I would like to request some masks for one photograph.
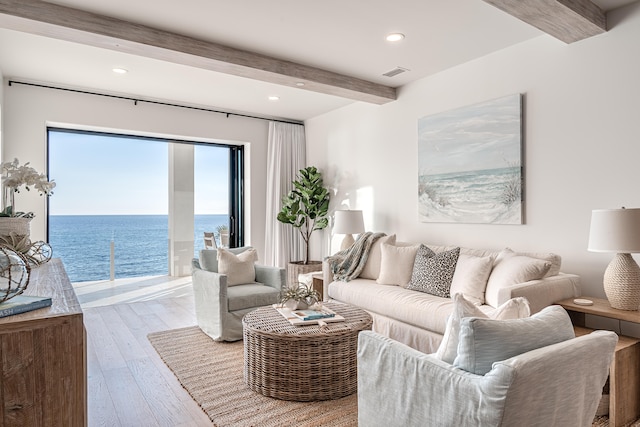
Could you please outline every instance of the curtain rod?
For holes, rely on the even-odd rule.
[[[41,88],[51,89],[76,93],[112,98],[130,101],[133,101],[135,106],[139,102],[188,109],[223,114],[227,116],[235,116],[254,119],[300,125],[304,124],[300,122],[268,118],[239,113],[216,110],[207,108],[176,104],[172,103],[135,98],[125,96],[108,94],[96,92],[53,86],[49,85],[24,82],[13,80],[8,80],[8,86],[16,84]]]

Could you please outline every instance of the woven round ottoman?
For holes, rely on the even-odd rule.
[[[354,393],[357,389],[357,347],[358,333],[363,330],[371,329],[372,318],[366,311],[350,305],[337,303],[324,303],[329,308],[345,318],[344,322],[329,323],[325,326],[312,325],[300,326],[293,326],[277,311],[271,306],[258,308],[243,317],[244,349],[244,379],[250,389],[263,395],[283,400],[300,401],[311,401],[337,399]]]

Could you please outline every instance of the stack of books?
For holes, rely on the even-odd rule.
[[[326,307],[316,310],[311,309],[303,310],[291,310],[279,304],[274,304],[273,307],[287,320],[294,326],[317,325],[321,322],[329,323],[332,322],[343,322],[345,319],[341,315],[337,314],[330,309]]]
[[[335,317],[336,313],[326,308],[323,308],[319,310],[306,309],[308,310],[298,310],[292,311],[292,314],[304,321],[310,320],[314,320],[330,318]]]
[[[52,299],[49,297],[45,297],[21,295],[18,295],[4,302],[0,303],[0,318],[27,312],[42,308],[48,307],[52,305]]]

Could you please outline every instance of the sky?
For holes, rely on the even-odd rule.
[[[51,131],[49,139],[49,178],[56,181],[54,193],[49,200],[49,214],[54,215],[108,215],[153,214],[166,215],[168,211],[168,145],[167,141]],[[196,214],[226,214],[228,210],[228,151],[225,147],[197,145],[195,151],[195,199],[194,206]]]

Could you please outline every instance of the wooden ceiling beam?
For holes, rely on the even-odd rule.
[[[384,104],[396,100],[396,89],[375,83],[329,71],[193,38],[178,34],[101,15],[37,0],[0,0],[0,27],[155,59],[285,86],[297,87],[298,82],[304,82],[302,89],[375,104]]]
[[[596,5],[589,0],[483,0],[486,2],[531,25],[566,43],[571,43],[606,32],[607,28],[606,14]]]

